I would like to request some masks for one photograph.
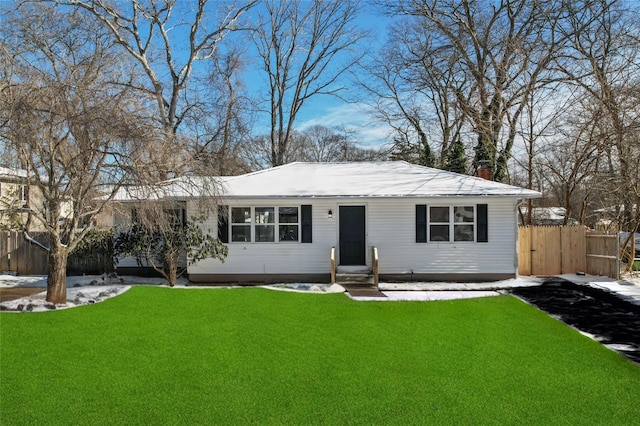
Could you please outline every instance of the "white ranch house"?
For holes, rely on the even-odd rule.
[[[517,204],[521,199],[541,197],[538,192],[483,179],[397,161],[389,162],[333,163],[295,163],[234,177],[219,178],[221,189],[218,212],[204,223],[205,229],[217,230],[219,238],[229,246],[226,262],[209,259],[188,265],[189,280],[196,282],[329,282],[331,270],[330,255],[334,247],[338,269],[372,269],[372,247],[377,248],[380,280],[437,280],[482,281],[514,277],[517,270]],[[168,191],[176,199],[185,199],[188,218],[191,204],[182,188],[185,182],[178,179]]]

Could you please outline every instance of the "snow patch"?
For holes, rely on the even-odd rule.
[[[0,304],[0,310],[12,312],[40,312],[63,309],[97,303],[118,295],[128,290],[132,286],[118,285],[111,285],[107,286],[94,286],[78,287],[67,289],[67,303],[63,304],[53,304],[45,300],[46,294],[46,290],[33,295],[10,301],[4,302]]]

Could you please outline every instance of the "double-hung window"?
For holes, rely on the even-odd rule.
[[[474,206],[429,206],[427,219],[428,225],[428,240],[432,242],[452,242],[475,241],[476,213]]]
[[[419,203],[416,207],[416,243],[437,242],[488,242],[488,204],[483,204],[460,206],[433,206]]]
[[[474,241],[475,239],[474,234],[475,214],[475,210],[473,206],[455,206],[453,209],[453,229],[454,241]]]
[[[274,213],[275,209],[274,207],[255,207],[255,212],[254,216],[255,220],[254,224],[255,228],[255,242],[274,242],[275,232],[275,217]]]
[[[443,241],[450,241],[450,207],[430,206],[429,209],[429,229],[430,241],[438,242]]]
[[[299,211],[299,207],[231,207],[231,242],[299,242],[300,216]]]
[[[252,221],[251,208],[247,207],[231,207],[231,226],[232,242],[251,242],[251,223]]]
[[[292,241],[296,242],[299,241],[299,216],[298,207],[278,207],[279,214],[278,218],[279,226],[279,241]]]

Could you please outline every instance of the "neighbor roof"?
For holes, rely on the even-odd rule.
[[[3,167],[0,167],[0,177],[7,178],[26,178],[27,176],[27,172],[26,170]]]
[[[223,196],[248,198],[319,197],[323,198],[344,197],[425,197],[452,196],[499,196],[521,198],[536,198],[542,196],[539,192],[487,180],[480,178],[412,164],[402,161],[382,161],[376,162],[306,163],[298,162],[234,177],[227,177],[221,182]]]

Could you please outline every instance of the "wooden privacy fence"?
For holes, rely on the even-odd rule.
[[[48,273],[48,263],[47,252],[26,240],[21,232],[0,231],[0,271],[12,271],[20,275],[40,275]],[[109,253],[101,253],[97,251],[88,254],[76,255],[72,254],[68,257],[67,266],[67,273],[71,275],[92,274],[100,274],[114,271],[113,256]],[[48,234],[43,232],[33,232],[29,235],[35,240],[47,245],[49,244]]]
[[[608,234],[595,232],[586,234],[587,250],[586,254],[587,262],[587,273],[595,275],[602,275],[618,279],[620,274],[620,242],[618,233]]]
[[[0,271],[13,271],[20,275],[45,274],[48,272],[48,261],[46,252],[34,244],[29,243],[20,232],[10,232],[4,231],[0,233]],[[34,232],[29,235],[37,241],[48,244],[48,237],[46,233]]]
[[[584,272],[595,275],[605,275],[619,280],[619,241],[618,234],[608,234],[590,231],[581,226],[524,226],[519,228],[518,237],[518,274],[523,275],[555,275],[569,273]]]

